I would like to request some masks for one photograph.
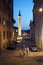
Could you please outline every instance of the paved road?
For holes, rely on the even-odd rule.
[[[2,51],[2,53],[0,57],[0,65],[26,65],[27,63],[32,63],[32,64],[28,64],[28,65],[37,65],[37,63],[39,63],[38,65],[40,64],[40,65],[43,65],[42,63],[43,63],[43,52],[29,52],[28,56],[25,56],[25,57],[20,57],[20,55],[19,55],[19,50],[12,50],[12,51],[11,50],[7,50],[7,51],[5,50],[5,51]],[[40,63],[39,62],[40,62]],[[21,64],[20,63],[21,63]],[[22,64],[23,63],[23,64]],[[35,63],[35,64],[34,64]]]
[[[19,54],[19,50],[4,50],[3,52],[2,50],[1,56],[8,55],[17,56],[21,55]],[[42,56],[43,58],[43,52],[32,52],[30,51],[28,55],[29,57],[33,57]]]

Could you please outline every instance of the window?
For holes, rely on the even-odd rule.
[[[11,0],[8,0],[9,5],[11,2]]]
[[[0,18],[0,25],[1,23],[1,16]]]
[[[1,0],[0,1],[0,9],[1,7]]]
[[[7,30],[7,40],[9,37],[9,32]]]
[[[6,23],[4,19],[3,21],[3,25],[7,24]]]
[[[7,0],[8,1],[8,4],[6,3],[5,0],[2,0],[2,9],[4,13],[10,17],[12,17],[12,13],[13,14],[11,10],[12,7],[13,9],[12,5],[12,0]],[[10,9],[10,5],[7,5],[10,4],[11,4],[11,8]]]
[[[6,21],[5,18],[2,18],[2,25],[6,25]]]
[[[3,39],[5,39],[5,30],[3,33]]]
[[[1,45],[1,29],[0,31],[0,47]]]
[[[4,0],[2,0],[2,9],[5,14],[9,16],[10,11],[9,7]]]

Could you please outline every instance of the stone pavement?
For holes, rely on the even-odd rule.
[[[0,63],[6,63],[6,64],[4,64],[4,65],[13,65],[13,63],[16,63],[17,62],[19,63],[20,60],[20,63],[22,63],[22,62],[27,62],[28,63],[28,62],[32,62],[35,61],[37,63],[39,61],[39,62],[43,62],[43,52],[32,52],[30,51],[29,54],[21,57],[20,56],[19,50],[4,50],[4,51],[2,51],[1,55],[0,55]],[[0,65],[3,65],[3,64],[0,64]],[[14,65],[17,65],[17,64],[14,64]],[[21,65],[21,64],[18,64],[18,65]],[[7,63],[10,63],[10,64]],[[27,62],[27,61],[29,61]],[[18,60],[19,59],[19,60]],[[12,63],[12,64],[11,63]],[[29,65],[29,64],[28,65]],[[33,65],[33,64],[32,64]]]
[[[41,56],[43,56],[43,52],[29,52],[29,54],[28,55],[32,57]]]
[[[20,56],[19,50],[5,50],[1,52],[1,56],[4,55],[11,55],[16,56]],[[43,52],[31,52],[31,50],[28,54],[28,56],[34,57],[39,56],[43,56]]]

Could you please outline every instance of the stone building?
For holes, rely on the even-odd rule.
[[[35,43],[35,31],[34,22],[30,20],[30,35],[31,45],[33,46],[37,45]]]
[[[14,24],[13,17],[13,0],[0,0],[0,48],[3,49],[7,47],[7,43],[8,44],[14,40],[14,35],[13,22]]]
[[[17,40],[18,32],[18,27],[14,26],[14,37],[15,35],[14,40],[16,41]]]
[[[42,51],[43,49],[43,0],[33,0],[34,4],[33,11],[33,19],[34,23],[35,27],[34,25],[35,31],[35,38],[37,47],[41,49]]]
[[[27,40],[25,39],[30,40],[30,30],[22,30],[22,40]]]

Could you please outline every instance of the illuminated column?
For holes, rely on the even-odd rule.
[[[19,10],[18,21],[18,36],[21,36],[21,15]]]
[[[18,21],[18,31],[17,42],[21,42],[22,41],[21,30],[21,15],[19,10]]]

